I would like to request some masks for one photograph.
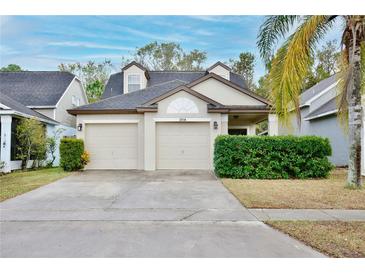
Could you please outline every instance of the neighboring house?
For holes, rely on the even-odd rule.
[[[348,162],[349,152],[348,134],[345,129],[340,123],[338,116],[337,100],[339,92],[339,82],[335,74],[330,77],[323,80],[301,94],[300,101],[301,119],[299,127],[295,113],[293,112],[288,125],[279,124],[279,135],[285,135],[289,134],[298,135],[314,135],[328,138],[332,147],[332,155],[330,159],[333,164],[337,166],[346,166]],[[363,148],[365,144],[363,140]],[[365,161],[364,156],[362,161]]]
[[[245,82],[242,76],[231,72],[230,68],[219,62],[204,71],[149,71],[135,61],[123,68],[121,72],[111,75],[106,87],[101,101],[69,110],[69,113],[77,116],[77,137],[84,140],[86,149],[90,154],[90,161],[86,169],[142,169],[146,170],[165,169],[213,169],[213,147],[216,136],[223,134],[233,134],[256,135],[256,123],[269,119],[269,135],[276,135],[278,127],[276,116],[271,113],[271,105],[267,100],[248,90]]]
[[[69,114],[66,110],[70,108],[80,106],[87,103],[86,95],[80,82],[73,74],[67,72],[35,71],[26,71],[22,72],[0,72],[0,97],[1,137],[0,141],[1,145],[0,157],[5,166],[2,171],[7,172],[21,167],[21,163],[17,158],[17,152],[16,127],[21,117],[32,118],[37,119],[46,125],[47,136],[53,136],[58,133],[59,137],[75,135],[76,120],[74,116]],[[57,150],[55,165],[59,164],[59,156]]]

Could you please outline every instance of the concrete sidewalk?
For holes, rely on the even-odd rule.
[[[352,210],[330,209],[248,209],[249,212],[254,215],[257,219],[261,221],[274,220],[318,220],[341,221],[365,221],[365,210]]]

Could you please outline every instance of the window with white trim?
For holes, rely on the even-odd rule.
[[[128,92],[131,92],[136,91],[141,89],[141,76],[138,74],[130,74],[132,75],[128,75]]]

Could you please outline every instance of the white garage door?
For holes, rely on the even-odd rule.
[[[138,151],[138,131],[137,124],[86,124],[85,141],[86,150],[90,152],[90,162],[86,167],[90,169],[137,169]]]
[[[190,123],[167,123],[157,123],[156,135],[157,137],[157,146],[156,150],[157,158],[157,169],[209,169],[210,165],[210,132],[209,123],[202,123],[198,122]]]

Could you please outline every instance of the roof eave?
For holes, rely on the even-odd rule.
[[[335,114],[338,112],[338,109],[334,109],[336,110],[329,111],[316,115],[312,116],[308,116],[303,119],[306,121],[314,120],[320,118],[321,118]]]
[[[48,124],[52,124],[56,125],[60,124],[59,122],[49,119],[45,119],[35,116],[23,113],[19,111],[16,111],[12,109],[8,109],[4,110],[0,110],[0,114],[3,115],[11,115],[22,116],[20,117],[35,119]]]
[[[270,109],[261,109],[249,108],[245,109],[241,108],[231,108],[225,107],[223,108],[208,108],[208,112],[213,113],[221,113],[238,114],[257,113],[267,114],[272,113],[274,113],[274,110]]]
[[[136,114],[138,113],[137,109],[71,109],[67,110],[67,112],[72,115],[85,114]]]

